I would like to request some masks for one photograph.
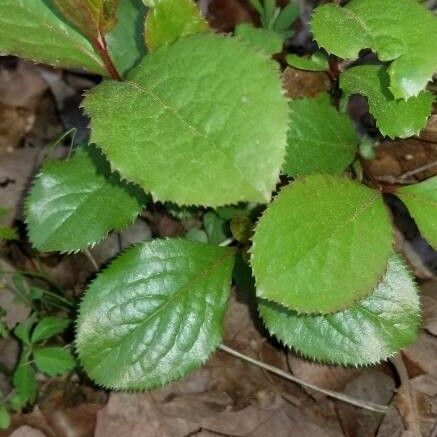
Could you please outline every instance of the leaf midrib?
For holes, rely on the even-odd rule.
[[[175,292],[163,303],[160,305],[142,321],[136,324],[135,328],[130,332],[124,336],[119,338],[119,340],[114,342],[109,349],[107,353],[103,353],[103,358],[99,358],[99,362],[88,369],[90,371],[101,365],[103,360],[116,348],[120,347],[120,344],[128,339],[132,336],[135,335],[137,330],[146,325],[169,305],[175,301],[179,296],[194,284],[203,280],[209,276],[229,257],[234,255],[233,251],[229,250],[224,254],[212,263],[208,264],[201,273],[190,280],[182,286]],[[147,282],[149,278],[145,278],[143,281]],[[110,309],[107,310],[109,313]]]

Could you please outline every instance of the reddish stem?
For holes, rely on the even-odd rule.
[[[122,78],[112,60],[109,53],[105,38],[99,33],[98,37],[93,40],[93,44],[96,50],[99,54],[104,64],[105,68],[112,79],[119,81],[122,81]]]

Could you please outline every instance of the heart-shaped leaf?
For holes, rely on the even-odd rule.
[[[403,187],[397,190],[396,194],[406,205],[417,224],[423,236],[433,247],[437,249],[437,175],[423,182],[413,185]]]
[[[387,272],[382,280],[369,297],[349,309],[330,315],[300,315],[277,304],[264,300],[259,300],[260,314],[268,330],[282,342],[307,357],[318,361],[346,365],[370,365],[385,359],[416,339],[420,321],[420,304],[415,283],[399,256],[393,255],[389,260]]]
[[[92,141],[100,146],[113,165],[124,178],[137,183],[158,200],[169,201],[184,205],[202,205],[217,206],[244,201],[267,202],[278,179],[285,153],[288,124],[288,107],[282,91],[279,73],[272,61],[233,38],[207,33],[184,38],[147,56],[124,83],[112,81],[104,82],[88,93],[84,103],[86,111],[91,117]]]
[[[1,52],[61,67],[71,67],[82,68],[98,74],[106,74],[103,62],[89,41],[69,24],[62,19],[53,5],[47,0],[0,0],[0,48]]]
[[[147,2],[152,6],[146,18],[145,37],[147,46],[151,52],[162,46],[168,45],[181,37],[209,31],[209,25],[201,14],[196,4],[193,0],[155,0]]]
[[[117,174],[111,174],[109,165],[94,147],[88,146],[79,149],[71,159],[61,162],[50,162],[45,165],[36,180],[26,203],[26,217],[30,241],[39,251],[51,251],[74,252],[95,244],[101,240],[112,230],[120,230],[131,224],[146,202],[146,196],[140,189],[122,182]]]
[[[352,0],[343,8],[330,4],[317,8],[313,16],[311,26],[314,36],[320,47],[324,48],[329,52],[343,58],[356,59],[361,49],[369,48],[377,53],[381,61],[393,61],[388,70],[390,77],[390,89],[395,98],[407,99],[420,93],[437,70],[437,56],[435,48],[437,44],[437,18],[417,1],[409,0]]]
[[[328,313],[344,309],[370,294],[384,274],[392,248],[392,231],[388,212],[379,193],[346,178],[320,175],[314,175],[302,178],[283,189],[266,211],[258,223],[253,240],[251,261],[256,281],[257,293],[259,297],[274,301],[302,313]]]
[[[291,112],[290,117],[290,129],[288,135],[288,145],[286,162],[283,170],[289,175],[293,176],[314,173],[341,174],[353,160],[356,152],[357,138],[353,124],[347,115],[339,113],[331,104],[329,96],[324,93],[312,99],[308,98],[300,99],[290,101]]]
[[[340,75],[340,87],[347,97],[353,94],[360,94],[366,97],[368,101],[370,113],[375,117],[377,125],[382,134],[394,138],[396,137],[405,138],[419,133],[421,129],[425,127],[428,116],[430,115],[434,98],[430,92],[426,91],[421,92],[417,97],[412,97],[406,101],[394,99],[389,89],[389,77],[385,68],[374,65],[365,65],[350,68]]]
[[[222,322],[229,294],[233,262],[233,250],[185,240],[155,240],[131,248],[110,265],[91,285],[81,305],[77,328],[77,347],[80,358],[88,374],[99,384],[106,387],[122,389],[148,389],[160,386],[183,376],[206,361],[222,340]]]

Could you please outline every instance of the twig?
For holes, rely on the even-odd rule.
[[[402,175],[399,176],[399,180],[404,180],[419,173],[423,171],[425,171],[435,166],[437,166],[437,160],[422,166],[415,169],[402,174]]]
[[[89,250],[90,249],[86,249],[85,248],[84,253],[91,263],[97,272],[100,269],[98,264],[93,256]]]
[[[105,38],[102,34],[99,34],[98,37],[93,39],[92,42],[94,47],[99,54],[104,64],[105,68],[110,76],[114,80],[120,81],[122,80],[121,76],[113,62],[109,53],[107,45]]]
[[[329,390],[323,389],[312,384],[304,381],[280,369],[257,360],[243,354],[227,346],[222,344],[219,349],[233,356],[264,369],[281,377],[305,387],[324,394],[330,397],[341,401],[367,410],[385,414],[388,410],[387,406],[354,398],[347,395]]]
[[[390,359],[390,360],[399,376],[401,385],[398,391],[398,395],[402,397],[406,402],[406,406],[405,411],[399,411],[403,408],[398,407],[399,412],[403,418],[408,431],[411,431],[414,437],[421,437],[420,427],[417,419],[418,415],[416,403],[416,396],[411,386],[409,376],[401,355],[398,355]]]
[[[226,247],[230,245],[234,242],[234,239],[233,238],[229,238],[225,240],[219,244],[219,246],[224,247]]]

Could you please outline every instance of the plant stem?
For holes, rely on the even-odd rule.
[[[257,360],[243,354],[227,346],[222,344],[219,349],[233,356],[264,369],[281,377],[305,387],[321,393],[338,400],[367,410],[385,414],[388,410],[387,406],[354,398],[347,395],[318,387],[310,383],[304,381],[280,369]]]
[[[97,272],[98,271],[100,270],[99,266],[97,262],[93,256],[89,249],[85,249],[84,252],[85,255],[89,260]]]
[[[122,81],[122,78],[112,60],[110,56],[105,38],[102,34],[99,34],[98,37],[93,40],[93,44],[96,50],[99,54],[104,64],[107,71],[111,78],[118,81]]]

